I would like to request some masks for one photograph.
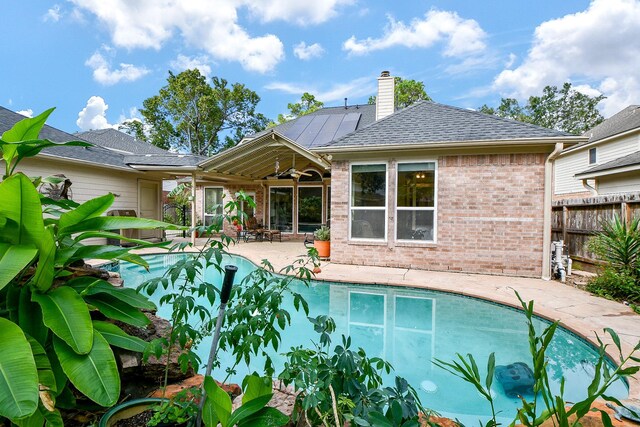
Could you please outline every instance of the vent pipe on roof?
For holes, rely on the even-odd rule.
[[[348,99],[346,96],[344,99],[344,108],[347,109],[348,107],[347,101]]]
[[[378,79],[378,93],[376,99],[376,120],[379,120],[391,114],[395,111],[395,97],[394,93],[395,89],[394,81],[394,77],[391,76],[389,71],[383,71]]]

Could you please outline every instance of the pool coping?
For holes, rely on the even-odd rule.
[[[530,278],[450,272],[344,264],[323,260],[320,266],[322,271],[313,278],[319,281],[368,285],[386,285],[443,292],[474,298],[523,310],[513,291],[518,291],[525,301],[533,300],[535,315],[552,322],[558,320],[561,326],[598,348],[598,343],[595,331],[609,326],[619,334],[623,355],[629,354],[640,340],[640,315],[635,314],[628,306],[592,295],[585,291],[556,282]],[[227,253],[242,256],[260,267],[262,259],[270,259],[277,273],[300,255],[301,242],[283,242],[275,245],[257,243],[252,245],[235,245],[228,248]],[[629,386],[629,399],[640,400],[640,375],[627,378]],[[600,338],[608,345],[607,354],[614,362],[619,360],[614,344],[608,335],[599,334]],[[167,253],[157,248],[136,252],[146,255]],[[188,252],[197,252],[199,248],[192,248]],[[609,323],[614,320],[619,321],[615,326]],[[579,301],[572,305],[569,301]]]

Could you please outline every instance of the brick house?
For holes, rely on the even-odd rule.
[[[349,106],[323,109],[246,138],[242,143],[199,164],[212,181],[209,186],[201,185],[205,201],[201,209],[206,212],[206,201],[242,189],[256,195],[256,217],[268,227],[281,230],[284,235],[294,239],[331,219],[331,262],[354,264],[541,277],[549,277],[553,160],[564,147],[583,142],[585,138],[441,104],[423,101],[399,111],[394,110],[394,79],[385,71],[379,79],[377,105]]]

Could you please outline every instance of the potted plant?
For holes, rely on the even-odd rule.
[[[314,232],[314,246],[317,251],[320,258],[330,258],[330,228],[326,226],[322,226]]]

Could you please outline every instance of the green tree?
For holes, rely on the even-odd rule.
[[[245,134],[263,129],[268,121],[264,115],[256,112],[256,107],[261,98],[256,93],[239,83],[233,83],[230,87],[226,79],[213,77],[210,82],[196,69],[184,71],[176,75],[170,72],[167,85],[160,89],[159,94],[144,100],[141,113],[150,127],[150,142],[162,148],[172,148],[200,155],[210,155],[238,143]]]
[[[118,126],[118,130],[127,134],[135,138],[140,141],[148,142],[148,138],[144,131],[144,125],[142,121],[138,120],[127,120],[122,123]]]
[[[557,130],[579,135],[603,122],[604,118],[597,109],[599,102],[606,98],[602,95],[590,96],[573,89],[571,83],[564,83],[561,88],[554,86],[546,86],[541,96],[530,96],[527,105],[523,107],[519,105],[518,101],[512,98],[503,98],[499,106],[495,108],[484,105],[478,109],[481,112]]]
[[[425,91],[424,83],[414,80],[408,79],[404,79],[400,77],[394,77],[395,87],[395,107],[399,109],[407,107],[421,100],[433,101],[431,97]],[[371,104],[376,104],[376,96],[370,96],[368,103]]]
[[[315,96],[307,92],[305,92],[301,97],[300,102],[288,104],[289,114],[279,114],[277,120],[279,125],[285,122],[304,115],[312,113],[318,110],[324,106],[324,103],[316,99]]]

